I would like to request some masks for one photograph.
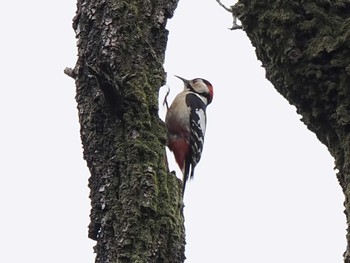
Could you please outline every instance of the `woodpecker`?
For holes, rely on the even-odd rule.
[[[197,164],[200,160],[203,148],[206,125],[207,120],[206,115],[206,107],[212,102],[213,96],[213,85],[208,81],[201,78],[196,78],[192,80],[187,80],[181,77],[175,76],[184,82],[184,90],[178,94],[167,111],[165,121],[168,132],[168,137],[167,146],[172,151],[179,166],[183,174],[183,181],[182,196],[184,194],[186,183],[189,177],[192,179],[194,174],[194,170]]]

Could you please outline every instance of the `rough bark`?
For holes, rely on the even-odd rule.
[[[172,16],[179,0],[130,0],[126,1],[112,0],[77,0],[77,12],[73,24],[78,41],[78,58],[76,67],[68,73],[76,79],[76,97],[81,127],[81,136],[85,158],[91,174],[89,181],[91,204],[91,222],[89,226],[89,237],[97,241],[95,248],[97,263],[118,262],[183,262],[185,258],[184,253],[185,238],[181,191],[181,182],[167,170],[165,150],[166,134],[164,125],[158,116],[158,89],[165,83],[165,74],[163,67],[168,32],[165,27],[168,18]]]
[[[256,54],[266,70],[266,76],[274,86],[291,104],[296,106],[298,113],[302,115],[302,120],[311,131],[315,133],[319,140],[328,147],[329,151],[335,159],[338,180],[345,195],[345,214],[349,223],[350,216],[350,86],[350,2],[346,0],[301,0],[297,1],[281,0],[240,0],[231,10],[241,21],[244,29],[256,50]],[[350,236],[348,227],[347,241],[348,246],[344,256],[344,262],[350,262]]]

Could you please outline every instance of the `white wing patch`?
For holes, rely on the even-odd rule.
[[[203,133],[203,137],[205,135],[206,127],[206,115],[203,109],[196,109],[196,114],[197,114],[199,118],[198,120],[198,124]],[[203,139],[202,142],[204,142]]]
[[[191,142],[192,158],[191,156],[192,162],[192,169],[195,169],[194,168],[199,161],[201,157],[202,152],[204,143],[204,138],[206,127],[206,117],[205,110],[203,109],[197,108],[193,113],[191,127]]]

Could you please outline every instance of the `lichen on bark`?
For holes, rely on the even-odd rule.
[[[167,170],[165,150],[166,134],[164,125],[158,116],[158,91],[165,81],[165,73],[163,67],[168,32],[165,28],[167,19],[171,18],[177,5],[177,0],[168,1],[162,0],[154,1],[78,0],[77,11],[73,24],[78,41],[78,61],[71,76],[75,76],[77,91],[76,97],[81,127],[81,136],[85,158],[91,174],[89,181],[91,206],[89,237],[97,241],[95,248],[97,263],[117,262],[183,262],[185,258],[184,253],[185,238],[181,191],[181,182]]]
[[[266,71],[266,76],[274,86],[297,110],[305,124],[327,148],[335,159],[335,166],[338,171],[337,177],[345,195],[345,212],[348,223],[350,219],[350,133],[350,70],[350,2],[345,0],[301,0],[297,1],[275,0],[241,0],[230,9],[241,21],[244,29],[256,50],[257,57],[262,63]],[[350,262],[350,234],[347,234],[348,247],[344,257],[345,262]]]

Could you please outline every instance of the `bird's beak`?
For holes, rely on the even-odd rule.
[[[188,85],[190,81],[183,78],[179,76],[176,75],[174,76],[182,80],[185,84],[186,85]]]

